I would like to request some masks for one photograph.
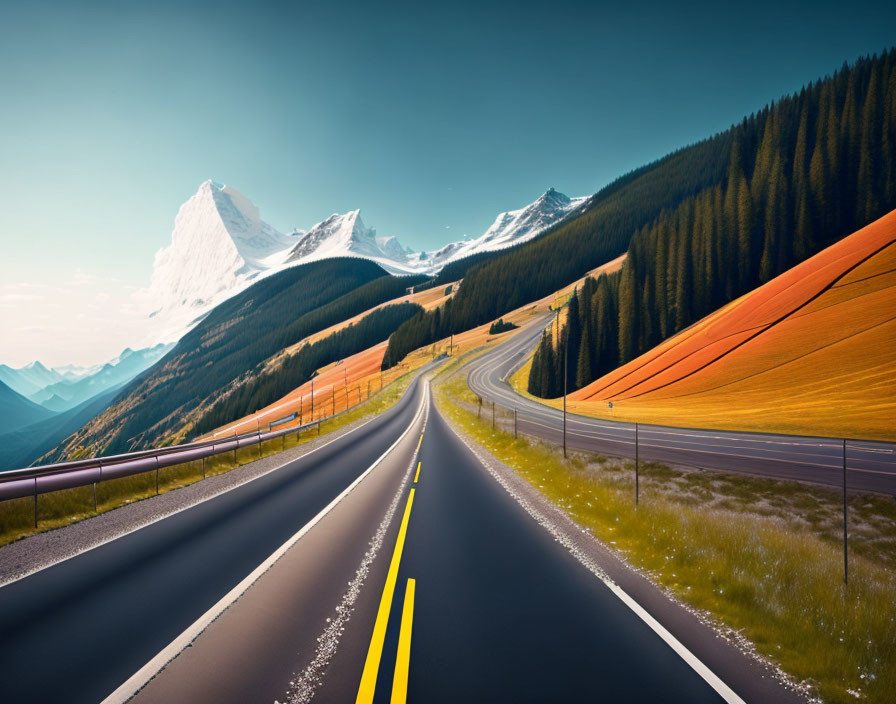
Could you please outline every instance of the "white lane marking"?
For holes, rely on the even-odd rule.
[[[25,572],[18,574],[9,580],[0,582],[0,589],[5,586],[19,581],[39,572],[81,555],[155,524],[160,521],[192,508],[231,491],[247,485],[254,481],[282,468],[287,465],[303,459],[356,432],[381,416],[375,416],[339,437],[333,438],[300,456],[291,460],[287,460],[265,472],[236,485],[227,487],[213,494],[202,498],[194,503],[188,504],[168,513],[156,517],[146,522],[120,533],[113,535],[59,559]],[[238,467],[229,471],[237,471]]]
[[[596,565],[589,565],[590,560],[565,541],[560,540],[574,558],[597,577],[680,657],[729,704],[745,704],[744,700],[735,693],[732,689],[633,598],[619,586]],[[507,492],[541,526],[559,540],[560,535],[568,539],[568,534],[533,506],[527,504],[513,491],[511,487],[488,466],[479,454],[455,428],[452,423],[445,422],[453,433],[472,453],[490,476],[494,478]]]
[[[412,421],[398,439],[358,477],[313,518],[283,544],[237,585],[153,658],[105,699],[101,704],[123,704],[139,692],[148,682],[206,629],[215,619],[235,602],[296,543],[334,508],[377,467],[380,463],[408,434],[418,422],[427,406],[428,385],[424,385],[423,395],[420,406]]]
[[[837,449],[839,442],[835,439],[800,439],[788,440],[773,438],[756,438],[738,435],[729,436],[710,432],[649,428],[645,428],[643,434],[672,436],[669,441],[680,443],[678,447],[672,445],[652,444],[648,446],[664,449],[687,451],[731,457],[835,469],[839,467],[839,463],[830,464],[824,461],[832,459],[813,451],[827,449]],[[495,358],[484,360],[470,375],[471,386],[477,386],[479,395],[491,395],[511,405],[517,405],[521,400],[518,395],[509,393],[488,383],[487,373],[496,372],[505,359],[517,353],[522,344],[511,348],[503,354],[495,354]],[[578,420],[573,417],[568,419],[569,435],[587,438],[632,444],[633,440],[593,431],[599,428],[628,434],[634,431],[628,426]],[[530,418],[522,417],[532,424],[552,430],[559,430],[554,426],[536,422],[532,417],[549,421],[557,421],[559,412],[551,407],[539,407],[529,402],[520,408]],[[778,451],[775,445],[792,455],[801,456],[806,460],[738,454],[729,451],[736,449],[765,453]],[[884,460],[852,457],[853,463],[876,464],[888,467],[892,464]],[[859,446],[852,446],[855,455],[867,452],[892,453],[889,449],[874,450]],[[849,471],[888,475],[894,472],[851,467]],[[680,445],[695,445],[704,444],[717,449],[689,450]],[[723,444],[732,442],[742,443],[734,446]],[[574,430],[574,426],[581,426],[584,430]],[[693,438],[698,440],[687,440],[683,438]]]

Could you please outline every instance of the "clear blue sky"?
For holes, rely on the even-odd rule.
[[[763,104],[863,54],[877,51],[896,41],[896,3],[741,3],[736,9],[722,3],[672,7],[673,3],[479,3],[294,3],[221,2],[4,3],[0,9],[0,171],[2,260],[0,270],[3,284],[46,284],[76,276],[106,283],[113,298],[148,282],[153,253],[168,242],[176,209],[208,177],[234,185],[260,206],[264,218],[280,229],[309,226],[333,212],[361,208],[366,224],[415,248],[432,248],[464,234],[481,234],[498,211],[522,206],[551,186],[571,195],[589,194],[626,171],[727,126]],[[48,351],[0,348],[0,361],[22,362]]]

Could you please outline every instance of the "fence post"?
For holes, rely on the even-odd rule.
[[[636,447],[635,460],[635,502],[637,508],[639,501],[639,426],[637,422],[635,425],[635,443]]]
[[[477,395],[478,403],[478,417],[481,418],[481,413],[483,402],[482,397]]]
[[[317,425],[317,431],[318,437],[321,433],[321,422],[322,421],[318,420]]]
[[[286,433],[284,433],[281,435],[282,443],[282,451],[285,451],[286,447],[285,446],[285,441]]]
[[[844,585],[848,585],[848,514],[847,491],[847,468],[846,445],[846,439],[842,440],[842,451],[843,493],[843,548],[844,570]]]

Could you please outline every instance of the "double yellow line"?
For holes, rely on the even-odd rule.
[[[372,704],[376,688],[376,682],[383,650],[389,616],[394,596],[401,556],[405,541],[416,489],[411,487],[380,602],[355,704]],[[406,702],[415,589],[415,579],[408,579],[402,613],[391,700],[392,704],[402,704]],[[418,483],[422,464],[418,462],[414,483]],[[414,455],[419,452],[423,437],[422,432]]]

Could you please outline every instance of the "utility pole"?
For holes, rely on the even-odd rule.
[[[564,338],[563,342],[564,346],[563,382],[563,450],[564,458],[567,458],[567,379],[568,349],[568,339]],[[558,331],[559,329],[559,311],[558,313]]]
[[[848,514],[847,491],[847,468],[846,445],[846,438],[842,440],[843,479],[843,546],[844,568],[844,584],[848,586]]]

